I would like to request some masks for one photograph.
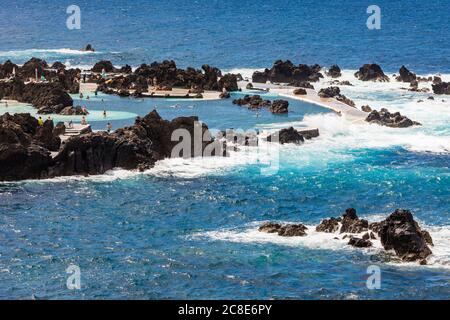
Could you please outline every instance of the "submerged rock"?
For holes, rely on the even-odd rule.
[[[413,121],[405,116],[402,116],[399,112],[391,113],[386,109],[382,108],[379,112],[376,110],[371,111],[365,121],[371,123],[375,123],[380,125],[385,126],[396,128],[404,128],[414,126],[418,126],[422,125],[418,122]]]
[[[374,81],[387,82],[389,81],[389,77],[385,75],[382,69],[379,65],[375,64],[365,64],[355,73],[355,77],[362,81]]]

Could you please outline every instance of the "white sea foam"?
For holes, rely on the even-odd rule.
[[[96,52],[77,50],[72,49],[68,48],[61,48],[57,49],[32,49],[18,50],[4,51],[0,51],[0,57],[17,58],[28,57],[32,57],[36,56],[38,57],[59,56],[66,55],[70,56],[83,55],[88,55],[99,54],[102,52]]]
[[[25,184],[29,183],[38,184],[57,183],[78,182],[110,182],[123,179],[124,180],[132,178],[137,177],[144,173],[135,170],[113,169],[108,171],[101,175],[96,175],[84,176],[80,175],[68,176],[64,176],[46,179],[40,180],[33,180],[33,179],[18,181],[2,181],[1,184]]]
[[[248,243],[273,244],[282,246],[301,247],[317,250],[350,251],[357,251],[369,255],[377,255],[385,251],[379,239],[371,240],[374,246],[367,248],[358,248],[348,245],[349,234],[346,239],[342,238],[347,234],[317,232],[314,225],[308,225],[307,235],[303,237],[282,237],[275,234],[271,234],[258,231],[258,227],[265,221],[259,221],[248,224],[244,228],[224,229],[193,234],[188,239],[194,239],[204,238],[216,241],[225,241],[239,243]],[[407,263],[398,261],[398,259],[394,259],[388,264],[403,267],[421,267],[450,269],[450,226],[443,226],[437,227],[421,224],[424,229],[429,231],[434,243],[431,249],[433,253],[427,260],[428,265],[422,266],[417,263]],[[300,223],[298,222],[285,222],[284,223]],[[363,234],[355,235],[361,237]]]

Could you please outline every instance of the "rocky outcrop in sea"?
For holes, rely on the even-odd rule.
[[[434,93],[437,94],[441,95],[442,94],[450,95],[450,82],[439,82],[431,85]]]
[[[262,72],[257,71],[253,73],[252,81],[256,83],[265,83],[268,81],[275,83],[292,83],[296,81],[299,82],[316,82],[324,76],[320,73],[321,67],[318,65],[309,66],[304,64],[294,65],[291,61],[287,60],[285,61],[279,60],[274,63],[271,69],[266,69]]]
[[[341,70],[339,66],[337,65],[332,65],[328,70],[326,73],[326,75],[330,77],[335,78],[341,77]]]
[[[259,95],[246,95],[242,98],[240,98],[233,100],[233,104],[241,106],[246,106],[250,109],[260,109],[264,107],[270,107],[273,103],[269,100],[265,100]]]
[[[354,208],[348,208],[342,217],[325,219],[315,228],[316,232],[333,233],[343,235],[342,239],[349,239],[348,244],[358,248],[365,248],[373,246],[373,241],[380,240],[382,247],[387,251],[393,251],[397,257],[403,261],[416,261],[422,264],[427,264],[426,260],[432,253],[429,246],[433,246],[433,241],[429,232],[420,228],[419,224],[414,220],[413,216],[409,210],[397,209],[384,220],[379,222],[370,223],[366,220],[358,217]],[[267,233],[276,233],[281,236],[307,236],[307,227],[301,224],[289,224],[283,225],[273,222],[266,222],[260,226],[259,231]],[[286,230],[290,231],[286,235]]]
[[[269,142],[277,142],[281,144],[291,143],[296,144],[302,144],[305,140],[309,140],[313,138],[319,137],[319,129],[307,129],[300,131],[297,130],[292,127],[289,127],[268,135],[266,139]]]
[[[410,83],[417,80],[417,78],[416,74],[413,73],[404,66],[402,66],[399,70],[399,76],[397,76],[396,80],[402,82],[408,82]]]
[[[419,122],[413,121],[407,117],[400,114],[399,112],[391,113],[383,107],[380,111],[374,110],[371,111],[365,121],[385,126],[396,128],[405,128],[413,126],[418,126],[422,125]]]
[[[344,103],[352,107],[355,107],[355,102],[340,93],[340,88],[338,87],[333,86],[333,87],[324,88],[319,91],[318,93],[319,97],[324,98],[334,98],[339,101]]]
[[[378,64],[365,64],[355,73],[355,77],[362,81],[373,81],[386,82],[390,81],[388,76],[384,74],[384,73],[382,69]]]

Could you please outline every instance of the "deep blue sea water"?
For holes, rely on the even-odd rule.
[[[302,146],[284,146],[280,148],[280,168],[273,175],[263,176],[260,169],[266,165],[254,160],[254,151],[242,150],[228,159],[196,161],[165,161],[142,175],[119,171],[103,177],[0,183],[0,298],[87,299],[178,299],[247,298],[350,299],[450,299],[450,238],[449,103],[437,101],[419,105],[414,102],[427,96],[379,86],[344,89],[359,105],[365,102],[399,109],[423,123],[423,127],[402,130],[351,125],[322,108],[290,99],[290,115],[277,117],[264,110],[257,118],[255,112],[231,105],[230,101],[205,101],[141,100],[104,96],[75,102],[87,106],[89,110],[126,112],[143,116],[155,107],[162,116],[169,119],[182,115],[196,115],[212,128],[264,129],[295,124],[320,127],[322,137]],[[70,31],[65,28],[67,1],[46,1],[32,2],[19,0],[12,2],[0,1],[0,60],[11,59],[19,64],[34,55],[52,61],[59,60],[76,65],[87,65],[104,58],[120,65],[127,63],[134,66],[155,60],[174,59],[180,66],[210,64],[226,69],[269,67],[275,59],[288,58],[297,63],[338,64],[346,69],[355,69],[365,62],[377,62],[393,73],[403,64],[421,73],[450,72],[450,43],[445,35],[449,33],[450,1],[376,1],[382,11],[382,29],[377,31],[366,29],[368,1],[76,1],[82,11],[82,30]],[[258,239],[253,232],[261,221],[271,220],[317,224],[324,218],[340,215],[347,207],[355,207],[360,215],[373,220],[380,219],[398,208],[409,208],[418,220],[430,230],[437,244],[429,267],[390,262],[380,252],[353,250],[328,238],[317,244],[307,240],[283,241],[271,238]],[[79,265],[82,276],[82,290],[67,290],[65,269],[71,264]],[[367,269],[371,265],[380,266],[382,273],[381,290],[370,290],[366,287]],[[124,116],[111,120],[115,128],[133,123],[132,117]],[[75,50],[90,42],[100,53],[84,54]],[[102,130],[110,119],[92,119],[93,129]]]

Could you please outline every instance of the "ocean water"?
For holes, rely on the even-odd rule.
[[[182,115],[196,115],[212,129],[238,128],[270,131],[292,125],[319,128],[321,136],[300,146],[284,145],[267,154],[255,147],[243,148],[226,158],[163,160],[144,173],[115,170],[103,176],[58,178],[50,180],[0,183],[0,298],[39,299],[214,299],[449,299],[450,292],[450,99],[446,97],[405,91],[400,83],[362,83],[353,77],[354,70],[366,62],[378,62],[391,73],[404,63],[422,75],[442,73],[444,80],[450,80],[449,57],[450,45],[443,35],[448,33],[449,2],[445,1],[378,2],[383,14],[381,31],[369,31],[365,26],[367,1],[267,1],[248,3],[233,1],[166,1],[162,2],[78,1],[82,11],[82,29],[76,32],[65,29],[65,8],[70,4],[63,1],[15,2],[0,14],[0,60],[25,61],[32,56],[74,65],[88,66],[104,57],[119,65],[127,63],[131,65],[171,57],[183,66],[207,63],[248,75],[256,68],[268,66],[277,58],[289,58],[296,62],[328,64],[337,63],[345,69],[343,77],[355,85],[341,90],[358,104],[398,111],[423,124],[420,128],[396,129],[352,123],[320,107],[290,99],[290,114],[276,117],[263,109],[259,114],[231,104],[229,100],[213,101],[137,99],[100,95],[87,101],[75,98],[75,102],[92,110],[88,119],[95,130],[103,130],[109,121],[116,128],[131,124],[135,115],[144,115],[155,108],[164,117],[170,119]],[[325,218],[340,215],[347,207],[355,207],[359,215],[372,221],[381,220],[397,208],[410,209],[421,225],[430,231],[435,243],[427,266],[398,262],[388,258],[376,240],[372,249],[353,249],[333,235],[315,233],[313,226]],[[288,239],[258,232],[257,227],[264,221],[299,222],[310,226],[307,237]],[[71,263],[81,268],[81,290],[68,290],[66,269]],[[366,285],[367,269],[371,264],[381,268],[381,289],[369,290]],[[33,112],[27,105],[0,105],[0,112]],[[99,52],[90,55],[76,50],[90,42]],[[278,162],[278,169],[266,175],[264,169]],[[327,78],[315,86],[327,86]]]

